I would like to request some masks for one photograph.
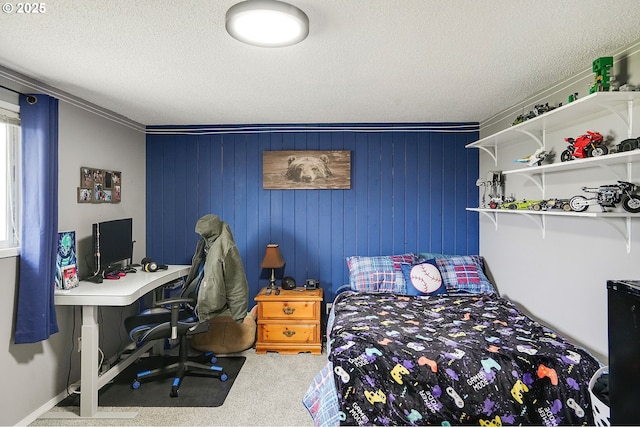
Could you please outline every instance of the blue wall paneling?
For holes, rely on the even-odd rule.
[[[477,123],[450,124],[354,125],[252,126],[196,126],[185,128],[149,127],[147,140],[147,256],[163,263],[189,264],[198,239],[194,229],[196,221],[205,214],[214,213],[230,225],[244,262],[252,299],[268,281],[259,267],[267,243],[278,243],[286,261],[284,275],[293,276],[300,285],[307,278],[318,278],[329,302],[337,288],[349,281],[345,257],[353,255],[385,255],[409,252],[479,253],[479,227],[477,213],[467,212],[465,207],[478,205],[478,150],[466,150],[464,146],[478,138]],[[262,152],[270,150],[351,150],[351,190],[262,190]]]

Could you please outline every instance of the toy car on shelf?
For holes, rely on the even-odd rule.
[[[567,212],[572,210],[568,199],[564,199],[552,198],[553,199],[542,200],[541,203],[535,203],[530,207],[535,211],[545,210],[543,211],[558,209]]]
[[[512,124],[514,126],[528,120],[536,117],[542,114],[551,111],[557,107],[550,106],[547,102],[546,104],[536,104],[533,110],[531,110],[527,113],[518,115]]]
[[[618,87],[618,90],[621,91],[627,92],[630,91],[640,91],[640,85],[636,85],[628,84],[628,83]]]
[[[505,204],[514,202],[516,200],[512,197],[506,197],[502,196],[504,197],[494,197],[490,199],[488,204],[486,206],[491,209],[497,209],[502,208]]]
[[[533,206],[535,205],[540,206],[545,201],[541,200],[526,200],[517,200],[505,202],[500,206],[501,209],[520,210],[534,210]]]
[[[561,157],[561,162],[569,161],[575,159],[582,158],[595,157],[608,154],[609,151],[604,141],[603,135],[598,132],[587,131],[587,133],[582,135],[577,138],[565,138],[565,140],[569,145],[567,149],[562,152]]]
[[[636,185],[632,183],[624,181],[617,181],[617,184],[609,185],[604,185],[594,188],[586,187],[582,187],[583,191],[589,193],[596,193],[594,197],[589,198],[579,195],[572,197],[569,202],[572,210],[579,212],[587,210],[589,206],[597,204],[600,205],[602,212],[606,212],[606,207],[615,207],[617,203],[621,203],[624,210],[631,213],[636,213],[640,212],[640,196],[634,194],[637,189]]]
[[[626,139],[622,141],[616,146],[617,152],[621,152],[630,151],[640,148],[640,137],[636,138],[634,138]]]

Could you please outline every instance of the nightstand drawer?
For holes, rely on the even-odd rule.
[[[314,343],[318,342],[319,336],[319,325],[313,324],[285,324],[271,323],[269,324],[262,324],[258,325],[258,341],[265,343]]]
[[[274,301],[272,302],[262,302],[260,306],[260,319],[291,320],[317,320],[318,307],[320,303],[319,301]]]
[[[300,352],[309,352],[313,354],[321,354],[322,350],[321,329],[321,309],[323,298],[323,289],[307,290],[289,290],[279,289],[275,292],[266,293],[267,289],[263,288],[255,299],[258,304],[256,354],[264,354],[268,351],[274,351],[284,354],[296,354]]]

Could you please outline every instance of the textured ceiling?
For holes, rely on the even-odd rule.
[[[37,15],[0,13],[0,65],[94,103],[145,125],[168,124],[437,122],[442,121],[481,121],[552,84],[590,68],[591,61],[600,56],[609,56],[640,38],[640,9],[636,0],[289,0],[308,14],[311,25],[309,37],[297,46],[277,49],[250,47],[231,38],[224,29],[225,13],[237,1],[113,0],[109,1],[59,0],[45,2],[47,12]]]

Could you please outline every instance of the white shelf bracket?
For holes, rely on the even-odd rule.
[[[479,211],[479,212],[490,220],[493,224],[496,231],[497,231],[498,227],[497,220],[497,214],[494,212]]]
[[[543,215],[534,215],[525,213],[523,215],[530,219],[533,223],[539,227],[542,233],[542,238],[544,239],[546,235],[546,217]]]
[[[607,171],[619,180],[630,181],[632,180],[632,162],[628,161],[627,163],[614,165],[600,163],[596,164],[600,168]],[[619,172],[615,170],[614,166],[621,166],[622,164],[624,167],[624,171]]]
[[[627,106],[628,110],[627,115],[628,113],[628,120],[627,124],[628,130],[628,138],[632,138],[633,126],[633,112],[634,102],[632,101],[628,101]]]
[[[497,146],[489,147],[482,146],[478,146],[478,148],[482,150],[488,154],[494,161],[495,166],[497,166]]]
[[[597,166],[604,170],[608,171],[611,174],[619,180],[625,180],[625,178],[624,174],[618,173],[611,165],[605,164],[597,164]]]
[[[598,104],[605,109],[609,110],[613,114],[620,118],[627,128],[627,138],[631,138],[632,136],[633,101],[629,100],[630,101],[626,101],[626,112],[622,112],[615,108],[611,105],[603,104]]]
[[[542,174],[535,174],[531,175],[525,174],[521,175],[530,181],[541,191],[542,196],[543,200],[545,196],[544,179],[544,173],[540,173]]]
[[[537,142],[539,148],[543,148],[544,146],[544,131],[543,131],[539,133],[541,134],[537,135],[532,132],[525,130],[520,129],[516,129],[517,131],[522,133],[528,136],[536,142]]]
[[[623,226],[619,226],[620,222],[615,220],[617,219],[620,220],[620,218],[607,218],[603,217],[606,223],[610,224],[623,238],[625,241],[627,254],[631,252],[631,217],[622,218],[623,222]]]

